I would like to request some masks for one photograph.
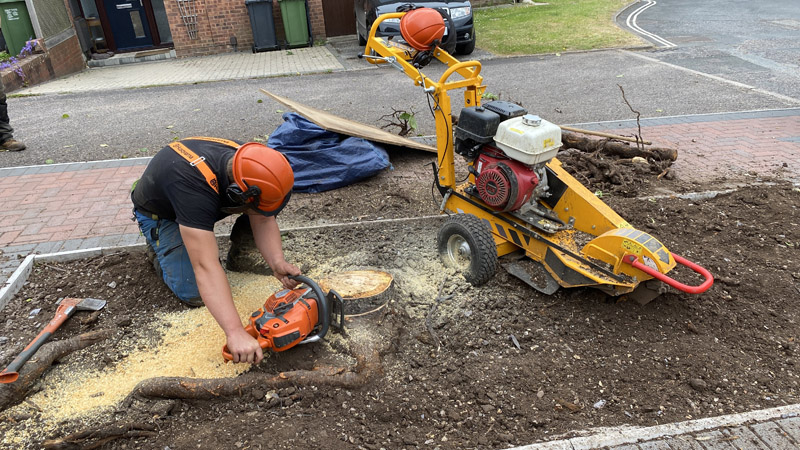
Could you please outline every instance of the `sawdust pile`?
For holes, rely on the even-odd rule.
[[[81,368],[78,361],[56,366],[42,380],[43,389],[27,400],[41,409],[42,426],[40,432],[45,433],[55,428],[58,423],[69,420],[97,419],[105,413],[110,413],[133,389],[141,381],[148,378],[165,376],[211,378],[231,377],[247,371],[251,366],[247,364],[225,364],[221,356],[224,334],[206,308],[198,308],[175,313],[156,315],[146,335],[155,337],[154,342],[122,340],[116,345],[116,350],[127,355],[120,363],[100,371],[86,371]],[[281,287],[276,278],[248,274],[228,273],[235,302],[243,323],[252,311],[260,307],[267,296]],[[23,444],[30,436],[4,435],[2,444]],[[16,407],[21,410],[28,407],[24,404]]]

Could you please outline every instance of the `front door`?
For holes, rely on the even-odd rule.
[[[153,46],[153,41],[152,36],[143,4],[141,0],[103,0],[109,24],[117,49],[121,50]]]

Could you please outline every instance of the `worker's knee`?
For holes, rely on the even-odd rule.
[[[191,262],[180,233],[178,223],[164,219],[156,221],[148,218],[143,219],[137,214],[141,230],[154,253],[154,266],[158,274],[169,288],[183,303],[194,307],[203,305],[199,292]]]

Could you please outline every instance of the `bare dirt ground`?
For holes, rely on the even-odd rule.
[[[590,289],[560,290],[551,296],[542,295],[500,270],[487,285],[475,288],[439,263],[435,241],[441,219],[365,224],[288,232],[284,241],[287,257],[314,278],[339,270],[379,268],[395,275],[396,297],[376,318],[350,322],[347,335],[332,334],[323,344],[304,346],[271,357],[249,371],[269,374],[328,366],[350,371],[356,362],[352,344],[359,342],[379,351],[381,358],[369,377],[349,386],[297,382],[289,386],[248,388],[231,397],[209,395],[210,400],[135,400],[76,418],[52,419],[44,403],[56,395],[49,390],[56,379],[44,376],[26,402],[0,413],[3,448],[39,448],[44,439],[57,438],[101,424],[139,424],[154,432],[109,442],[102,448],[203,449],[232,448],[501,448],[544,440],[577,430],[618,425],[645,426],[799,403],[797,298],[800,293],[800,210],[800,190],[788,182],[750,179],[724,181],[748,184],[734,191],[710,197],[658,196],[664,192],[709,191],[725,189],[728,184],[689,185],[631,165],[637,185],[588,184],[634,226],[657,236],[670,250],[711,269],[717,281],[704,295],[688,295],[672,290],[644,306]],[[0,363],[8,363],[54,313],[54,300],[65,296],[106,298],[110,303],[93,324],[82,325],[77,315],[54,335],[56,340],[94,329],[114,329],[112,338],[69,356],[53,372],[69,368],[69,375],[91,384],[97,371],[114,369],[133,357],[135,348],[156,349],[165,337],[152,325],[165,313],[189,314],[159,281],[143,254],[119,254],[73,263],[38,264],[22,291],[0,313],[0,334],[4,339]],[[395,171],[343,189],[317,195],[296,195],[280,219],[284,228],[330,223],[437,214],[438,206],[431,197],[428,156],[391,153]],[[214,325],[190,329],[184,340],[200,342]],[[692,283],[698,279],[680,270],[674,276]],[[100,396],[110,387],[97,386]],[[197,362],[186,356],[185,366]]]

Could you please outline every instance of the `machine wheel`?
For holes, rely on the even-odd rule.
[[[490,231],[482,221],[472,214],[457,214],[450,217],[441,228],[438,234],[438,252],[445,265],[460,270],[467,281],[475,286],[479,286],[487,282],[494,275],[497,265],[497,250],[494,240]]]

